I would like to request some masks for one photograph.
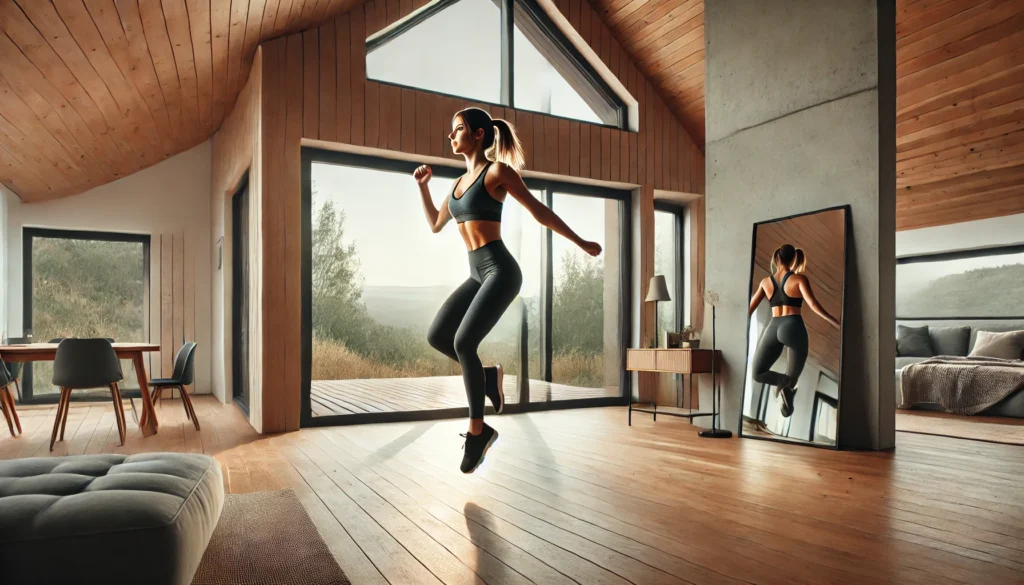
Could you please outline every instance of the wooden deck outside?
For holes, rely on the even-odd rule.
[[[206,452],[221,461],[228,493],[293,488],[351,582],[357,585],[438,584],[679,585],[691,584],[848,585],[899,583],[926,585],[1024,583],[1024,451],[1021,447],[897,432],[897,449],[891,453],[832,451],[748,439],[704,440],[683,419],[636,417],[628,428],[625,407],[578,409],[490,417],[500,436],[481,467],[468,477],[458,470],[465,420],[317,428],[271,436],[257,436],[234,405],[223,405],[208,396],[193,400],[203,428],[199,433],[185,420],[179,400],[165,400],[160,407],[161,432],[146,439],[130,424],[126,446],[119,446],[111,405],[72,404],[65,441],[58,443],[52,455],[165,451]],[[0,435],[0,459],[46,455],[55,408],[27,407],[20,410],[25,436]]]
[[[416,411],[466,407],[468,402],[462,376],[444,376],[440,377],[340,380],[315,380],[311,382],[312,416],[341,415],[363,413]],[[537,402],[618,396],[619,388],[587,388],[530,380],[530,402]],[[503,383],[506,403],[519,402],[518,381],[516,376],[506,375]]]

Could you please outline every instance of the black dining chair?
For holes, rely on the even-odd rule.
[[[16,410],[14,400],[9,390],[10,385],[14,383],[14,379],[10,376],[7,364],[0,358],[0,407],[6,420],[12,437],[17,436],[15,432],[16,425],[18,434],[22,434],[22,428]]]
[[[194,358],[197,345],[195,342],[185,342],[177,353],[171,378],[149,380],[149,385],[155,389],[152,399],[155,406],[158,402],[164,388],[170,388],[173,394],[173,389],[177,388],[181,397],[187,418],[193,422],[196,430],[200,430],[200,425],[185,386],[194,383]]]
[[[18,398],[21,401],[20,381],[22,377],[22,373],[24,368],[24,362],[9,362],[7,365],[7,370],[10,378],[14,383]],[[27,343],[26,338],[8,338],[6,342],[8,344],[14,345]]]
[[[102,338],[81,339],[75,338],[68,338],[61,341],[57,349],[53,366],[52,384],[61,388],[61,394],[57,415],[51,437],[50,452],[60,432],[60,440],[63,440],[68,415],[71,392],[76,389],[84,389],[108,387],[111,392],[119,434],[120,444],[124,445],[126,434],[125,416],[118,384],[123,378],[118,358],[110,342]]]

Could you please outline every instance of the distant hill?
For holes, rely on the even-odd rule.
[[[1024,316],[1024,264],[1013,264],[999,267],[992,267],[970,270],[963,273],[941,276],[924,287],[914,290],[903,290],[897,285],[897,316],[904,317],[964,316]]]
[[[363,286],[362,298],[369,314],[379,323],[395,327],[409,327],[425,335],[438,311],[455,288],[438,286],[430,287]],[[518,324],[509,313],[496,326],[495,334],[503,336],[516,334]]]

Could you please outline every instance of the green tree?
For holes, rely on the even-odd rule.
[[[562,353],[576,352],[591,355],[600,354],[603,350],[604,310],[604,269],[602,260],[588,257],[567,250],[562,259],[563,275],[559,284],[555,289],[553,301],[552,344],[555,351]]]
[[[313,214],[311,283],[312,301],[312,323],[315,336],[344,344],[348,349],[368,358],[394,366],[402,366],[423,359],[436,359],[437,352],[430,347],[423,336],[408,328],[391,327],[378,322],[370,315],[362,298],[364,280],[359,273],[358,253],[354,243],[344,244],[344,225],[346,217],[342,210],[337,210],[332,201],[326,200]],[[317,191],[314,185],[313,200],[317,201]]]
[[[371,319],[362,300],[362,279],[359,274],[359,263],[355,243],[344,245],[344,211],[336,210],[332,201],[326,200],[313,216],[311,272],[312,320],[314,335],[342,342],[353,350],[366,349],[367,339],[365,333]],[[317,193],[314,188],[314,201]]]
[[[145,296],[143,243],[38,237],[32,241],[32,327],[34,340],[44,342],[57,337],[77,337],[82,338],[109,337],[121,342],[144,342]],[[49,384],[52,377],[52,362],[36,362],[30,366],[33,370],[33,393],[39,395],[57,391]],[[136,387],[134,371],[130,360],[122,360],[123,388]]]

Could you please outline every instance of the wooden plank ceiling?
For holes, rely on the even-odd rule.
[[[74,194],[130,174],[207,140],[220,126],[245,82],[257,45],[263,40],[318,26],[356,4],[353,0],[61,0],[0,0],[0,181],[26,201],[38,201]]]
[[[362,0],[73,0],[0,0],[0,180],[26,200],[43,200],[79,192],[136,171],[205,140],[218,128],[244,82],[258,42],[315,27]],[[1024,0],[897,0],[897,227],[907,229],[1024,212],[1024,19]],[[704,0],[588,0],[698,145],[704,143]],[[567,2],[555,1],[564,12]]]
[[[1024,212],[1024,0],[902,0],[897,5],[897,229],[912,229]]]
[[[1024,212],[1024,0],[897,0],[897,228],[903,230]],[[702,0],[591,0],[617,38],[699,145],[704,143],[704,18]]]
[[[704,88],[704,0],[590,0],[591,5],[597,10],[614,35],[640,70],[649,80],[696,143],[702,147],[705,141]]]

